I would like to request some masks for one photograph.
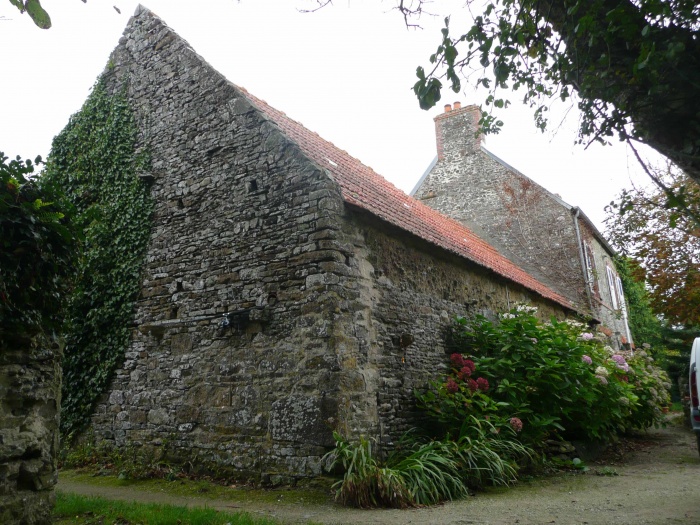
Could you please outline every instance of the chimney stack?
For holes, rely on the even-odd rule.
[[[474,105],[462,106],[460,101],[456,101],[452,104],[445,104],[444,113],[437,115],[434,119],[436,127],[436,133],[438,160],[443,160],[448,156],[454,159],[464,156],[479,150],[481,143],[481,136],[476,135],[481,114],[479,107]]]

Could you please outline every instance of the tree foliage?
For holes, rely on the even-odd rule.
[[[480,13],[474,13],[472,28],[463,34],[453,35],[447,17],[439,46],[430,59],[430,68],[419,67],[414,89],[423,108],[431,107],[440,100],[444,80],[455,92],[459,92],[464,78],[489,89],[487,107],[503,108],[509,104],[508,98],[501,95],[501,90],[521,90],[525,102],[535,109],[535,122],[539,128],[546,128],[548,106],[553,98],[566,99],[576,93],[581,114],[579,142],[606,141],[615,136],[622,140],[646,143],[676,163],[696,182],[700,183],[700,57],[700,7],[695,0],[560,0],[487,0]],[[421,13],[426,0],[398,0],[398,7],[408,17]],[[497,132],[502,123],[485,110],[481,123],[484,132]],[[468,1],[468,9],[477,2]]]
[[[51,20],[49,15],[42,7],[39,0],[9,0],[11,4],[18,8],[21,13],[27,13],[32,19],[36,26],[43,29],[47,29],[51,27]]]
[[[622,254],[636,261],[643,275],[638,270],[637,277],[643,279],[649,287],[651,307],[669,323],[687,326],[700,326],[700,226],[690,215],[676,211],[665,192],[659,189],[649,190],[635,189],[622,192],[617,201],[610,205],[606,222],[606,233],[614,247]],[[665,176],[667,187],[681,196],[692,215],[700,215],[700,188],[695,185],[687,185],[688,179],[682,174],[670,172]]]
[[[28,337],[43,333],[49,336],[60,329],[62,321],[62,306],[70,286],[74,250],[77,245],[77,235],[57,202],[57,192],[50,188],[40,186],[35,179],[30,178],[37,164],[42,163],[39,156],[34,162],[17,158],[8,163],[8,158],[0,151],[0,346]]]
[[[640,347],[645,343],[657,348],[662,342],[662,334],[663,324],[652,308],[651,301],[644,279],[645,272],[634,259],[618,256],[615,260],[616,270],[621,279],[626,301],[629,327],[632,333],[632,338],[636,346]]]

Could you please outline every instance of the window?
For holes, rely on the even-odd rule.
[[[586,273],[590,289],[598,298],[600,294],[595,262],[591,245],[587,240],[583,244],[584,253],[586,269]]]
[[[612,304],[613,308],[617,310],[620,307],[618,299],[617,286],[617,279],[619,279],[610,266],[606,265],[606,271],[611,297]]]
[[[624,293],[622,283],[620,277],[616,275],[615,277],[616,289],[618,296],[620,307],[626,313],[626,307]]]

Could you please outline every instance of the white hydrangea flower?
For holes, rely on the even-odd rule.
[[[608,370],[604,367],[602,366],[598,366],[595,371],[595,375],[607,377],[609,374]]]
[[[517,312],[525,313],[529,313],[533,314],[537,312],[539,308],[525,304],[520,304],[516,305],[516,307]]]

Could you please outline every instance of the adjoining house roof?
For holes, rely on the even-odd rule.
[[[576,310],[571,302],[542,283],[513,263],[464,225],[443,215],[404,193],[361,162],[261,100],[249,93],[245,89],[238,87],[255,107],[267,117],[317,165],[328,171],[341,188],[342,195],[345,202],[367,211],[380,218],[435,245],[454,253],[483,267],[569,309]]]

